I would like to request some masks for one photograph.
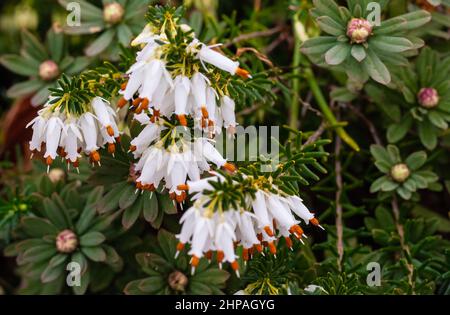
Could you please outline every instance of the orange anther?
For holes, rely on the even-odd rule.
[[[218,263],[221,263],[223,261],[224,257],[224,252],[219,250],[218,252],[217,250],[217,253],[216,258]]]
[[[206,107],[205,106],[201,106],[202,117],[206,119],[210,118],[209,117],[209,115]]]
[[[288,236],[285,237],[286,244],[288,248],[292,248],[293,244],[293,243],[290,237]]]
[[[274,235],[273,231],[271,230],[269,226],[265,226],[264,229],[264,230],[269,237],[273,237]]]
[[[242,254],[243,259],[244,261],[248,261],[249,259],[249,250],[246,248],[244,248]]]
[[[222,166],[222,167],[230,172],[235,172],[236,170],[236,166],[234,164],[227,162]]]
[[[186,117],[184,114],[179,114],[181,115],[177,115],[179,121],[182,126],[187,126],[187,122]]]
[[[145,97],[142,101],[141,106],[140,106],[142,110],[147,110],[149,106],[149,100],[146,98]]]
[[[124,107],[128,102],[123,96],[122,98],[120,98],[117,104],[117,107],[120,108]]]
[[[90,153],[90,158],[92,162],[96,162],[100,161],[100,154],[96,151],[95,150]]]
[[[231,264],[232,269],[235,271],[239,269],[239,265],[237,261],[233,261]]]
[[[199,259],[198,257],[194,255],[193,257],[192,255],[191,264],[193,267],[197,267],[199,263]]]
[[[180,242],[179,242],[176,247],[177,251],[182,251],[184,248],[185,244],[184,244]]]
[[[186,191],[184,190],[189,190],[189,186],[186,184],[179,184],[181,185],[177,185],[177,189],[179,190]]]
[[[112,154],[115,152],[115,144],[113,143],[108,143],[108,151],[111,155]]]
[[[178,203],[182,203],[184,200],[184,198],[182,194],[177,195],[176,193],[175,198]]]
[[[51,165],[53,162],[53,158],[52,160],[51,156],[47,156],[46,160],[46,164],[49,165]]]
[[[134,99],[132,103],[132,105],[136,107],[137,106],[141,103],[142,99],[143,98],[139,98],[139,97],[135,99]]]
[[[274,256],[276,253],[276,245],[275,247],[274,242],[269,242],[268,245],[270,251]]]
[[[236,74],[243,78],[251,78],[251,76],[249,72],[249,71],[246,70],[238,67],[236,70]]]
[[[258,244],[254,245],[254,247],[258,252],[262,252],[263,248],[262,248],[261,244]]]
[[[112,126],[108,125],[106,128],[108,135],[112,137],[113,135],[114,137],[114,128],[113,130]]]

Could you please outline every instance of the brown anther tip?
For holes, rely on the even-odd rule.
[[[233,261],[231,264],[231,266],[234,271],[239,270],[239,265],[237,261]]]
[[[125,90],[127,86],[128,82],[128,81],[124,82],[123,82],[120,87],[121,90]]]
[[[132,152],[134,152],[136,150],[136,146],[134,145],[130,145],[129,151]]]
[[[169,192],[169,197],[171,200],[175,200],[176,196],[177,195],[173,192],[171,192],[170,194]]]

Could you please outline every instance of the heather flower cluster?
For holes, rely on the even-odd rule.
[[[149,22],[131,44],[140,48],[133,63],[123,76],[118,92],[121,96],[117,104],[117,112],[126,106],[133,119],[142,126],[142,130],[130,142],[129,151],[136,160],[133,166],[133,178],[136,188],[135,193],[147,191],[166,191],[175,204],[179,204],[181,209],[190,193],[192,203],[180,220],[182,227],[178,236],[177,256],[186,244],[190,244],[192,274],[203,256],[210,259],[215,251],[218,263],[228,262],[239,276],[239,269],[235,247],[243,245],[242,259],[246,261],[256,252],[263,253],[266,246],[272,254],[276,255],[276,243],[279,238],[284,238],[288,247],[292,248],[292,240],[306,237],[299,223],[303,221],[321,227],[299,197],[284,192],[268,179],[256,178],[240,173],[233,164],[227,161],[214,146],[214,137],[225,128],[229,137],[234,135],[236,126],[235,101],[228,91],[229,78],[236,75],[244,79],[252,79],[249,72],[240,67],[239,62],[231,59],[218,50],[220,45],[209,46],[199,41],[188,26],[179,23],[179,17],[165,15],[163,24]],[[89,156],[91,162],[100,164],[99,148],[107,145],[109,153],[113,153],[120,134],[117,126],[116,112],[104,98],[98,96],[98,90],[93,89],[78,99],[71,94],[70,83],[54,91],[59,97],[51,96],[39,115],[30,124],[33,129],[33,137],[30,143],[30,150],[40,151],[42,142],[46,144],[45,158],[49,167],[58,154],[76,167],[82,151]],[[241,190],[241,203],[226,203],[222,197],[237,189]],[[231,178],[231,186],[227,188],[214,186],[211,181],[219,185],[227,182],[224,176]],[[190,131],[201,131],[202,135],[190,137]]]
[[[80,156],[82,152],[88,156],[91,163],[96,163],[100,164],[100,159],[99,148],[107,146],[109,152],[114,154],[115,148],[115,143],[119,140],[120,134],[118,129],[114,110],[110,107],[109,102],[100,97],[94,97],[90,103],[85,105],[81,113],[72,112],[69,108],[65,106],[64,97],[55,103],[50,99],[38,113],[38,116],[33,119],[26,127],[32,127],[33,133],[30,143],[30,149],[32,153],[41,151],[43,143],[45,145],[45,150],[44,157],[49,170],[57,155],[66,160],[68,168],[72,165],[78,169]]]

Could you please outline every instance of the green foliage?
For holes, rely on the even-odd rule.
[[[382,21],[380,25],[370,26],[363,39],[355,41],[349,36],[350,26],[354,18],[368,20],[373,16],[373,12],[367,9],[369,1],[347,1],[347,8],[339,6],[332,0],[315,0],[311,14],[315,19],[322,31],[330,36],[322,36],[307,40],[302,46],[302,52],[306,54],[316,63],[321,65],[336,66],[341,65],[351,80],[363,82],[370,78],[382,84],[388,84],[391,80],[391,74],[386,65],[395,65],[408,63],[404,56],[407,52],[421,47],[424,43],[420,38],[408,36],[407,31],[419,27],[428,22],[431,18],[429,13],[425,11],[417,11],[390,19]],[[381,7],[388,2],[380,1]]]
[[[149,1],[117,0],[124,8],[122,19],[105,21],[104,8],[112,1],[80,1],[82,24],[78,27],[51,28],[43,41],[50,18],[34,31],[25,30],[14,40],[22,46],[20,50],[2,43],[0,63],[15,75],[0,95],[15,98],[30,96],[33,104],[42,104],[52,91],[51,104],[65,107],[75,115],[84,112],[93,96],[101,96],[114,103],[137,51],[129,42],[148,22],[155,27],[165,27],[165,33],[176,49],[167,51],[171,58],[182,62],[186,40],[194,35],[207,44],[225,43],[216,49],[235,59],[252,74],[252,79],[244,80],[221,71],[208,72],[208,78],[236,100],[239,125],[285,125],[290,120],[289,127],[280,130],[280,151],[277,156],[261,155],[236,163],[238,170],[236,176],[216,169],[227,180],[212,184],[210,195],[220,193],[222,207],[247,208],[256,181],[269,190],[275,187],[284,194],[300,196],[326,229],[320,232],[307,225],[305,245],[295,241],[291,251],[283,240],[276,243],[276,258],[265,246],[260,253],[253,249],[251,261],[244,262],[242,248],[236,248],[241,278],[232,275],[230,266],[219,268],[215,262],[202,258],[193,275],[189,263],[189,245],[175,258],[180,217],[189,204],[175,205],[162,186],[153,191],[136,192],[136,174],[131,166],[135,161],[127,150],[139,130],[131,112],[123,110],[117,113],[123,132],[112,156],[102,153],[101,168],[80,163],[80,174],[67,171],[65,163],[55,159],[50,175],[45,174],[46,166],[39,161],[27,167],[20,156],[2,155],[0,165],[0,250],[8,260],[0,256],[2,292],[24,294],[233,294],[237,292],[247,294],[450,294],[450,228],[448,195],[450,191],[449,150],[450,95],[448,39],[448,1],[377,1],[381,6],[381,25],[374,26],[365,42],[358,43],[347,35],[347,26],[352,18],[370,18],[366,0],[343,1],[324,0],[304,1],[266,1],[258,8],[253,2],[211,1],[186,3],[186,7],[153,6],[144,14]],[[58,252],[56,237],[64,230],[74,231],[78,243],[73,252]],[[73,260],[82,266],[82,286],[67,287],[67,264]],[[58,67],[57,75],[45,81],[40,75],[39,67],[46,60],[53,60]],[[368,263],[380,264],[380,286],[370,287],[366,281],[369,274]],[[438,97],[425,102],[419,95],[423,88],[434,89]],[[179,124],[175,117],[169,117],[164,135]],[[69,1],[61,0],[53,6],[63,11]],[[199,61],[191,59],[192,67],[203,67]],[[179,65],[175,62],[168,65],[175,70]],[[56,8],[51,18],[58,19]],[[82,51],[86,56],[72,57]],[[188,127],[193,127],[193,120],[189,118]],[[354,149],[340,144],[342,140]]]
[[[386,174],[373,182],[370,188],[371,193],[379,191],[386,192],[390,192],[394,191],[404,199],[409,200],[417,189],[425,189],[429,187],[438,180],[438,176],[434,172],[422,168],[426,162],[427,156],[426,151],[420,151],[412,153],[404,160],[401,158],[399,149],[393,145],[388,145],[386,149],[378,145],[372,145],[370,149],[372,154],[375,159],[375,165],[379,171]]]
[[[65,285],[67,263],[74,262],[79,264],[81,286],[75,286],[71,288],[75,294],[84,294],[88,288],[91,282],[95,281],[95,275],[92,271],[92,266],[102,263],[106,265],[112,273],[118,271],[122,268],[123,262],[114,248],[107,244],[105,233],[118,214],[98,216],[95,209],[95,205],[102,193],[101,186],[82,197],[78,194],[78,200],[74,204],[73,197],[77,198],[73,193],[77,193],[77,188],[72,186],[71,192],[66,185],[59,195],[56,191],[49,197],[40,196],[34,207],[34,216],[23,217],[18,228],[19,240],[5,248],[5,255],[10,256],[16,256],[20,274],[24,277],[24,285],[21,289],[21,293],[30,294],[55,294],[65,292],[69,288]],[[64,233],[73,235],[75,239],[68,245],[70,249],[64,249],[58,244]]]
[[[147,8],[151,1],[147,0],[131,0],[109,1],[103,1],[103,10],[85,0],[81,0],[77,2],[82,13],[80,25],[67,25],[63,30],[68,34],[74,35],[85,34],[96,34],[97,38],[90,43],[85,49],[86,56],[95,56],[106,51],[114,60],[119,51],[119,45],[128,46],[134,36],[140,32],[145,23],[142,18],[145,13]],[[57,1],[65,8],[72,1],[66,0]]]
[[[175,259],[177,240],[173,235],[162,229],[158,232],[157,241],[152,247],[153,251],[150,253],[141,253],[136,255],[136,259],[142,269],[149,277],[129,282],[123,291],[127,294],[139,295],[148,294],[189,294],[193,295],[218,294],[223,294],[222,290],[225,286],[225,283],[229,277],[229,273],[224,270],[221,270],[208,264],[207,260],[203,258],[196,269],[195,274],[191,274],[187,256],[185,250],[181,253],[179,257]]]
[[[0,63],[9,70],[19,75],[30,77],[28,81],[21,82],[14,85],[8,89],[7,94],[10,98],[15,98],[34,94],[31,100],[32,105],[41,105],[46,101],[49,95],[49,89],[55,87],[56,81],[63,72],[70,76],[81,71],[90,64],[90,60],[86,57],[73,57],[67,54],[67,49],[65,45],[65,41],[64,34],[55,26],[47,32],[46,42],[42,43],[35,35],[27,31],[22,31],[22,47],[20,55],[3,55],[0,59]],[[56,69],[50,70],[54,73],[47,74],[41,69],[45,62],[55,63]]]

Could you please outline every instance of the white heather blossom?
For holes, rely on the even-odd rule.
[[[221,99],[221,110],[222,116],[224,123],[223,125],[225,128],[234,127],[236,126],[235,109],[235,103],[230,97],[225,95]]]
[[[198,49],[197,56],[202,62],[208,63],[220,69],[230,73],[232,75],[237,74],[243,77],[250,78],[250,74],[245,70],[239,67],[239,62],[234,61],[222,54],[212,49],[214,46],[208,46],[204,44],[200,43],[200,49]],[[215,45],[214,47],[219,46]]]
[[[65,108],[57,104],[49,104],[54,99],[50,97],[48,102],[44,106],[38,113],[38,116],[33,119],[26,127],[32,126],[33,134],[30,144],[30,148],[31,152],[40,151],[43,141],[46,145],[46,150],[44,157],[48,166],[48,169],[58,155],[66,159],[68,166],[71,164],[78,169],[78,165],[81,151],[90,156],[91,163],[100,163],[100,156],[97,150],[107,144],[109,153],[114,153],[115,149],[115,141],[120,135],[115,118],[115,113],[107,101],[99,97],[94,97],[90,103],[88,111],[78,114],[67,112]]]
[[[142,44],[147,43],[154,40],[155,36],[155,35],[152,30],[152,26],[149,22],[149,24],[147,24],[138,36],[131,42],[131,46],[136,46]]]
[[[190,83],[189,78],[183,75],[180,75],[175,78],[174,82],[175,104],[175,114],[177,115],[181,125],[186,126],[187,124],[185,117],[189,109],[187,108],[188,104],[188,98],[190,90]]]
[[[27,124],[26,128],[27,128],[32,125],[33,133],[32,138],[30,142],[29,141],[30,149],[32,152],[36,150],[40,152],[42,143],[44,140],[44,136],[45,128],[47,121],[41,116],[36,116],[32,121]]]
[[[219,265],[223,262],[229,262],[237,274],[239,275],[235,245],[244,247],[242,253],[244,262],[248,260],[254,249],[264,255],[263,247],[266,246],[272,254],[276,256],[276,242],[278,238],[283,237],[288,247],[293,248],[292,237],[301,240],[305,236],[296,217],[297,213],[301,219],[320,227],[319,223],[303,204],[301,198],[294,196],[284,196],[282,192],[276,193],[258,189],[255,194],[247,194],[249,209],[244,205],[240,205],[241,209],[222,209],[211,193],[215,189],[210,183],[215,182],[224,183],[224,177],[214,172],[213,176],[194,181],[187,181],[186,185],[179,186],[179,190],[187,190],[192,195],[193,204],[185,213],[180,221],[182,225],[181,232],[177,236],[179,242],[177,246],[177,255],[184,248],[186,243],[192,244],[188,254],[192,256],[191,263],[193,273],[201,257],[205,256],[209,259],[211,251],[216,251]],[[241,183],[232,181],[233,186]]]
[[[46,160],[51,162],[46,164],[50,164],[56,157],[62,129],[64,126],[62,121],[60,117],[54,114],[48,121],[46,126],[45,137],[46,148],[46,152],[43,157],[48,159]]]

